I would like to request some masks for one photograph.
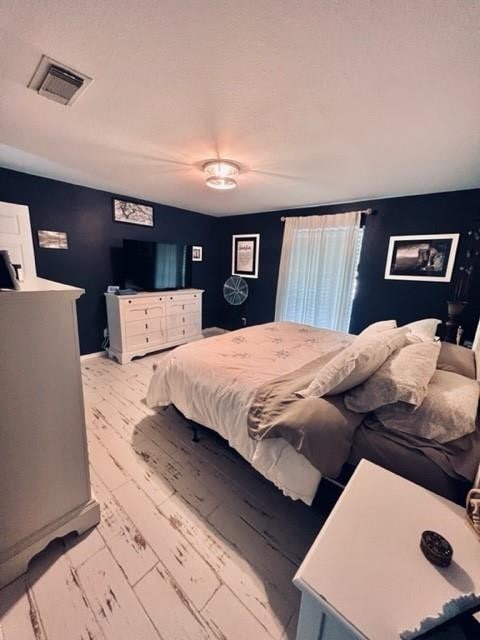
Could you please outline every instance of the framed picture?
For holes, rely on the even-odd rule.
[[[38,235],[39,247],[43,248],[52,249],[68,249],[68,242],[67,233],[65,232],[56,231],[38,230]]]
[[[246,278],[258,278],[259,248],[260,238],[259,234],[232,235],[232,275],[237,275]]]
[[[385,273],[385,279],[439,282],[451,282],[452,273],[460,234],[433,234],[431,235],[405,236],[390,236]]]
[[[153,213],[153,207],[151,206],[125,201],[113,198],[113,206],[114,220],[120,222],[152,227],[154,226]]]
[[[201,262],[203,258],[203,247],[201,246],[192,246],[192,261],[194,261]]]

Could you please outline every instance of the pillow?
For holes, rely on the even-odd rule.
[[[408,338],[413,338],[414,341],[427,341],[434,340],[436,336],[436,331],[438,326],[443,321],[432,318],[430,319],[425,319],[413,322],[403,326],[404,329],[407,329],[408,334]]]
[[[361,336],[373,333],[383,332],[384,331],[394,329],[398,326],[396,320],[384,320],[386,321],[381,321],[373,323],[366,327],[359,335]]]
[[[475,431],[476,427],[475,421],[478,407],[480,383],[455,373],[437,370],[432,377],[425,400],[413,414],[404,403],[399,403],[382,407],[375,411],[376,416],[385,428],[410,434],[441,443],[452,441]]]
[[[442,341],[440,353],[437,365],[437,369],[453,372],[475,380],[476,378],[476,372],[475,353],[471,350],[458,345]]]
[[[360,413],[367,413],[385,405],[401,402],[409,406],[411,411],[417,408],[423,401],[427,393],[429,383],[435,371],[440,349],[440,342],[421,342],[405,346],[392,354],[378,370],[362,384],[348,392],[344,399],[346,407],[350,410]]]
[[[394,329],[388,331],[374,332],[369,334],[357,336],[351,345],[344,349],[318,371],[317,375],[307,388],[296,393],[302,397],[332,395],[343,392],[363,382],[377,370],[394,351],[405,345],[406,335],[404,329]]]

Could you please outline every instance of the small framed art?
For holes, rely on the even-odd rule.
[[[113,213],[115,221],[145,226],[154,227],[153,209],[152,206],[126,201],[114,198],[113,201]]]
[[[203,259],[203,247],[201,246],[192,246],[192,261],[201,262]]]
[[[451,282],[452,273],[460,234],[433,234],[431,235],[405,236],[390,236],[385,272],[385,279],[439,282]]]
[[[232,236],[232,275],[237,275],[246,278],[258,278],[259,250],[260,238],[260,234],[243,234]]]
[[[67,233],[59,231],[38,230],[38,239],[40,248],[53,249],[68,249],[68,240]]]

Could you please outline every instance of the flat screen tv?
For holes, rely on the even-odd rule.
[[[191,272],[189,256],[189,247],[183,244],[127,240],[123,240],[123,249],[124,284],[126,288],[148,291],[156,291],[186,288],[191,286]]]

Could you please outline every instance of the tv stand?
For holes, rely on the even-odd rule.
[[[115,359],[121,364],[126,364],[136,357],[172,347],[198,339],[202,337],[202,289],[181,289],[161,292],[141,292],[130,296],[105,293],[106,299],[110,345],[108,349],[108,356]]]

